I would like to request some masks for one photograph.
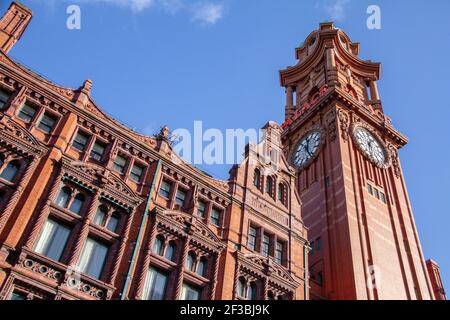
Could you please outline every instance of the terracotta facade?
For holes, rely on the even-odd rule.
[[[281,126],[271,121],[265,125],[265,136],[259,145],[246,147],[244,162],[232,167],[228,181],[215,179],[179,159],[170,146],[168,128],[163,128],[158,136],[144,136],[126,127],[103,112],[90,97],[92,82],[87,79],[79,89],[61,87],[39,76],[12,59],[7,53],[19,39],[32,17],[31,10],[13,2],[0,24],[0,299],[205,299],[434,299],[434,294],[416,230],[397,152],[407,142],[384,114],[376,87],[381,66],[357,58],[359,47],[331,24],[324,24],[309,36],[304,47],[297,49],[298,65],[280,72],[281,82],[287,93],[286,122]],[[386,144],[390,160],[383,166],[377,166],[361,153],[352,139],[352,131],[361,124]],[[292,161],[299,139],[311,130],[320,132],[322,138],[315,155],[300,169]],[[370,265],[381,269],[381,283],[366,284],[371,274]],[[382,199],[367,194],[367,184],[384,195]]]
[[[87,80],[78,90],[58,86],[38,76],[9,57],[8,51],[21,35],[31,17],[31,11],[14,2],[1,21],[0,86],[3,101],[0,116],[1,177],[0,252],[0,299],[146,299],[150,297],[168,299],[196,298],[205,299],[307,299],[307,231],[301,219],[300,201],[295,189],[295,174],[278,153],[281,166],[270,173],[273,187],[270,191],[264,186],[268,177],[260,174],[260,188],[254,186],[254,172],[263,172],[265,164],[259,162],[256,148],[249,148],[244,162],[233,167],[229,181],[220,181],[183,162],[173,153],[168,140],[169,132],[165,127],[157,137],[142,136],[104,114],[90,97],[91,81]],[[267,123],[267,129],[280,142],[281,130],[276,123]],[[157,292],[148,288],[151,281],[165,279],[165,285]],[[247,236],[249,227],[257,232],[250,245]],[[269,145],[268,136],[261,146]]]

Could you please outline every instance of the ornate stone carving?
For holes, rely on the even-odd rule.
[[[396,177],[399,178],[401,177],[401,170],[400,165],[397,148],[391,144],[388,147],[392,164]]]
[[[331,111],[326,115],[325,119],[327,127],[328,135],[329,139],[331,142],[336,140],[337,135],[336,114],[334,110],[332,111]]]
[[[338,116],[340,124],[341,134],[343,140],[347,142],[348,140],[349,119],[349,117],[347,113],[342,110],[338,110]]]

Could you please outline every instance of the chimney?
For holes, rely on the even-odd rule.
[[[8,10],[5,14],[0,20],[0,48],[4,53],[8,53],[15,44],[20,38],[27,27],[32,17],[32,11],[28,8],[22,4],[17,2],[12,2]]]

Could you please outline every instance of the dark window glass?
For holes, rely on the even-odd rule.
[[[248,288],[247,299],[250,300],[256,300],[257,298],[257,288],[256,283],[252,282],[251,282],[249,287]]]
[[[275,259],[277,263],[281,265],[283,261],[283,250],[284,246],[282,242],[277,241],[275,251]]]
[[[154,242],[153,247],[153,253],[154,253],[161,256],[163,254],[164,246],[164,238],[161,236],[157,236]]]
[[[0,176],[2,178],[10,182],[14,182],[15,179],[20,168],[20,166],[18,162],[16,161],[11,161],[4,169]]]
[[[322,272],[319,272],[317,276],[317,281],[320,286],[324,285],[323,284],[323,276]]]
[[[374,188],[374,194],[377,199],[380,199],[379,191],[378,190]]]
[[[117,214],[113,214],[109,219],[107,225],[107,229],[112,232],[116,232],[119,222],[119,215]]]
[[[384,193],[382,192],[380,192],[380,200],[384,203],[386,203],[386,198]]]
[[[56,117],[52,115],[45,113],[40,121],[38,125],[38,128],[42,130],[46,133],[49,134],[52,130],[56,122]]]
[[[166,181],[162,181],[161,187],[160,189],[160,193],[163,197],[168,198],[169,198],[171,190],[171,189],[172,184]]]
[[[58,195],[58,196],[55,203],[58,206],[62,208],[67,208],[68,204],[70,199],[71,193],[70,189],[67,187],[63,187]]]
[[[73,147],[78,150],[80,151],[84,151],[88,142],[89,138],[89,136],[88,135],[83,133],[80,131],[78,131],[73,142]]]
[[[78,214],[80,213],[83,207],[85,201],[85,197],[83,194],[79,193],[74,199],[69,209],[72,212]]]
[[[127,160],[125,157],[118,155],[115,159],[114,161],[113,168],[116,171],[122,174],[124,173]]]
[[[273,292],[269,291],[268,294],[268,300],[275,300],[275,296],[274,296]]]
[[[205,216],[206,210],[206,206],[207,206],[205,202],[201,201],[198,202],[197,214],[199,217],[204,218]]]
[[[195,261],[196,257],[194,253],[190,252],[187,257],[186,260],[186,270],[194,272],[195,270]]]
[[[263,235],[262,244],[262,255],[266,257],[270,256],[269,255],[270,245],[270,236],[266,234]]]
[[[103,143],[96,141],[91,151],[90,156],[93,159],[99,161],[101,161],[105,152],[106,148],[106,147]]]
[[[200,300],[201,295],[201,291],[199,289],[195,288],[190,285],[186,284],[183,284],[181,301],[182,300]]]
[[[261,184],[260,179],[261,177],[260,172],[257,168],[254,173],[254,178],[253,183],[256,188],[260,189],[260,182]]]
[[[105,222],[105,220],[108,210],[105,206],[99,206],[97,210],[96,214],[94,218],[93,223],[100,226],[103,226]]]
[[[30,122],[33,118],[36,113],[37,109],[36,107],[28,105],[29,104],[24,104],[20,109],[18,115],[18,117],[26,122]]]
[[[130,175],[130,177],[133,181],[138,182],[140,182],[143,174],[144,168],[140,165],[136,163],[135,163],[132,168]]]
[[[197,269],[197,274],[204,277],[206,274],[206,270],[207,262],[205,258],[201,258],[198,264]]]
[[[279,184],[278,191],[278,200],[284,204],[284,198],[285,190],[284,190],[285,188],[283,184]]]
[[[144,299],[149,300],[162,300],[165,298],[168,279],[168,275],[157,270],[153,268],[150,268],[147,274],[147,278],[145,287],[144,292]]]
[[[4,190],[0,190],[0,206],[2,205],[5,199],[4,199],[6,192]]]
[[[175,260],[176,246],[174,242],[170,242],[165,252],[165,258],[168,260],[173,261]]]
[[[213,225],[220,226],[220,221],[221,211],[219,209],[215,208],[213,208],[211,212],[211,222]]]
[[[48,219],[45,224],[38,240],[35,247],[34,251],[47,257],[54,260],[59,261],[62,255],[63,251],[65,247],[70,233],[70,229],[55,221],[51,219]]]
[[[310,243],[310,249],[309,254],[312,255],[314,254],[315,243],[316,242],[312,241]]]
[[[181,208],[185,207],[184,206],[184,204],[186,197],[186,191],[182,190],[183,189],[178,189],[176,195],[175,203]]]
[[[368,190],[369,194],[373,195],[374,193],[373,192],[373,188],[369,183],[368,185]]]
[[[273,179],[270,177],[267,178],[266,187],[266,193],[268,193],[271,197],[273,193]]]
[[[316,241],[316,251],[320,251],[321,249],[321,238],[317,238]]]
[[[253,227],[250,226],[249,228],[248,239],[248,245],[250,250],[254,250],[256,249],[256,245],[257,229]]]
[[[8,101],[10,97],[10,94],[3,90],[0,90],[0,109],[3,109]]]
[[[245,279],[241,277],[238,281],[238,295],[242,298],[246,298],[247,292],[246,283]]]

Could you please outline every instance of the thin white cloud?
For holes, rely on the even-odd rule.
[[[64,0],[68,2],[83,4],[101,3],[109,5],[113,5],[129,9],[136,13],[140,13],[149,8],[158,7],[163,9],[165,13],[172,14],[183,13],[187,14],[191,17],[191,21],[206,25],[213,25],[223,18],[224,14],[224,7],[223,3],[214,2],[209,0],[198,1],[186,0]]]
[[[222,18],[224,13],[224,4],[216,4],[205,2],[192,5],[190,9],[191,11],[193,21],[198,21],[204,24],[208,24],[210,25],[214,24]]]
[[[325,5],[325,10],[331,19],[335,21],[340,22],[344,21],[346,16],[346,7],[350,0],[334,0]]]

